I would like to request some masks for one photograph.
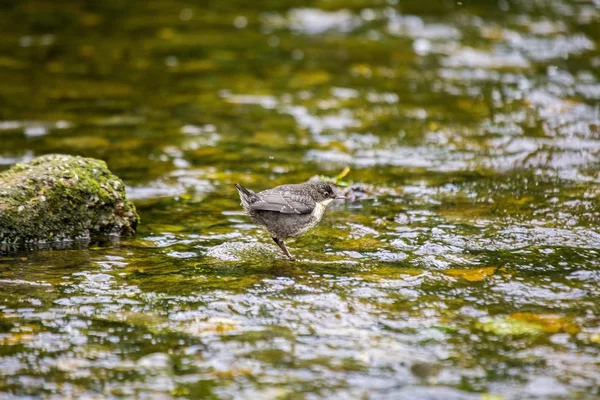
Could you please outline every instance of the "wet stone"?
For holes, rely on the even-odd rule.
[[[207,256],[216,258],[223,261],[238,261],[252,259],[274,259],[279,257],[277,248],[258,243],[251,243],[232,241],[234,242],[227,242],[213,247],[208,250],[206,254]]]
[[[124,186],[120,180],[109,171],[103,161],[75,156],[61,155],[47,155],[35,159],[27,163],[17,164],[10,169],[0,173],[0,243],[38,243],[86,238],[102,235],[132,235],[137,227],[138,219],[134,205],[126,200]]]

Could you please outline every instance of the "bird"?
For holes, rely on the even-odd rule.
[[[331,185],[323,181],[314,181],[297,184],[286,184],[256,193],[237,183],[235,185],[241,200],[241,205],[246,213],[251,218],[253,222],[264,227],[289,260],[295,260],[287,248],[284,241],[289,238],[301,235],[314,228],[321,220],[328,205],[335,199],[346,199],[345,196],[336,195]]]

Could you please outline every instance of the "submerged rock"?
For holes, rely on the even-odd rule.
[[[259,243],[233,242],[227,242],[210,248],[207,253],[207,256],[216,258],[225,261],[236,261],[256,259],[263,259],[267,258],[272,259],[278,257],[278,249],[274,246],[269,246]]]
[[[139,219],[133,204],[126,200],[125,187],[122,181],[109,171],[104,161],[76,156],[62,155],[46,155],[35,159],[27,163],[17,164],[5,172],[0,173],[0,243],[35,243],[110,235],[129,235],[135,232]]]

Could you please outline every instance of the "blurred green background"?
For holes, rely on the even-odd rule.
[[[0,6],[0,170],[42,154],[61,152],[103,159],[125,182],[143,220],[136,238],[124,240],[101,240],[0,256],[0,397],[95,398],[238,398],[499,399],[596,399],[600,394],[600,276],[598,265],[600,242],[600,5],[597,0],[401,1],[324,0],[318,1],[1,1]],[[368,200],[332,207],[317,231],[288,245],[300,262],[282,261],[269,237],[242,215],[234,181],[259,191],[278,184],[301,182],[317,174],[335,176],[348,165],[352,169],[347,179],[367,185],[372,196]]]

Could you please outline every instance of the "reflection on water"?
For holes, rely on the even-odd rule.
[[[143,220],[137,237],[128,240],[61,244],[26,249],[7,246],[0,248],[0,392],[4,396],[218,398],[524,399],[591,399],[599,396],[600,222],[600,5],[594,1],[503,1],[480,4],[405,1],[264,2],[257,6],[239,1],[196,4],[181,1],[60,3],[27,0],[0,5],[0,170],[42,154],[63,152],[101,158],[126,182]],[[352,167],[348,178],[367,184],[366,200],[332,206],[318,230],[289,244],[300,261],[282,260],[269,237],[243,215],[232,183],[239,182],[256,189],[305,180],[317,174],[335,176],[346,166]]]

